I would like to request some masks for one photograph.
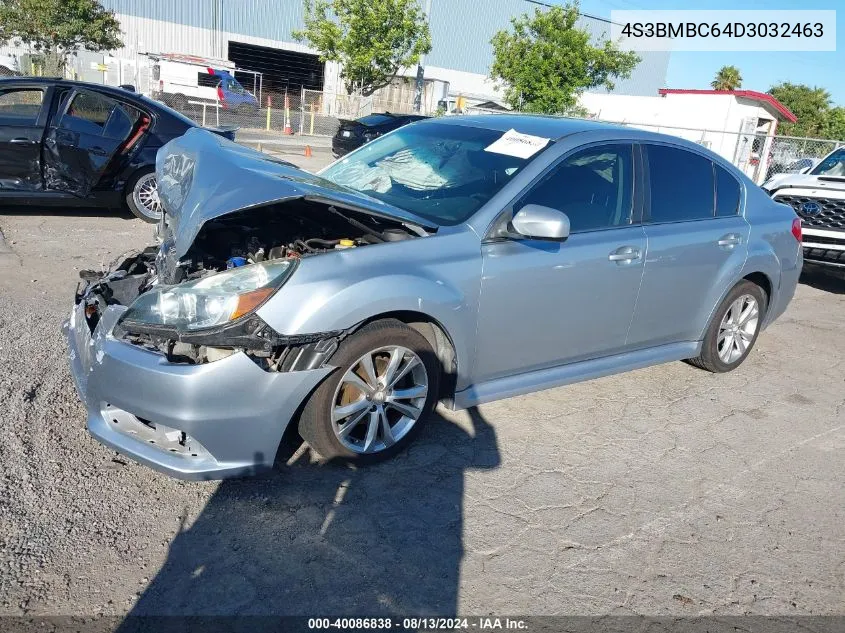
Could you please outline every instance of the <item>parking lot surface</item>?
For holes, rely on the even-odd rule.
[[[150,225],[108,212],[64,212],[5,209],[0,221],[0,414],[0,614],[411,614],[835,614],[845,613],[845,280],[806,274],[786,315],[762,335],[750,358],[733,374],[715,375],[675,363],[490,404],[467,412],[437,411],[408,453],[380,466],[360,469],[318,464],[302,446],[267,477],[224,482],[190,483],[170,479],[106,449],[89,437],[68,369],[60,328],[69,311],[79,269],[102,267],[123,252],[151,242]]]

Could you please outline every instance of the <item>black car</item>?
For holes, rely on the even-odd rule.
[[[125,204],[134,215],[148,222],[155,222],[161,215],[154,170],[157,150],[166,143],[198,125],[178,112],[128,89],[52,78],[15,78],[0,79],[0,203],[43,205],[94,206],[117,208]],[[234,139],[234,129],[216,131],[230,139]]]
[[[412,122],[427,118],[422,115],[382,113],[368,115],[354,121],[346,120],[341,120],[339,129],[332,140],[332,150],[335,157],[339,157],[386,133]]]

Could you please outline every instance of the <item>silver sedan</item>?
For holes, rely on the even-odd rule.
[[[663,362],[686,360],[714,373],[733,370],[745,360],[761,331],[784,312],[793,295],[802,265],[801,224],[790,207],[776,203],[723,158],[691,142],[633,129],[559,118],[500,115],[437,118],[406,126],[360,148],[314,176],[202,130],[192,130],[159,151],[156,169],[163,215],[157,229],[161,243],[118,262],[105,274],[85,270],[66,329],[73,375],[88,412],[88,429],[97,440],[139,461],[177,477],[205,479],[242,475],[272,466],[283,434],[290,424],[323,458],[365,462],[389,457],[409,444],[437,402],[457,409]]]

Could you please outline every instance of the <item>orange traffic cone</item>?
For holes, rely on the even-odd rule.
[[[283,134],[290,135],[294,134],[293,133],[292,128],[289,120],[286,116],[283,132]]]
[[[304,149],[304,156],[308,158],[312,157],[312,150],[310,146],[311,145],[306,145]]]

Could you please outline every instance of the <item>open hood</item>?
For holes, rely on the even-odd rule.
[[[418,229],[436,230],[437,226],[411,213],[341,186],[297,168],[291,164],[235,143],[206,130],[194,128],[162,147],[157,154],[156,169],[159,194],[173,238],[174,255],[179,258],[187,252],[203,225],[209,220],[245,209],[300,198],[329,202],[339,210],[346,208],[401,222]]]

